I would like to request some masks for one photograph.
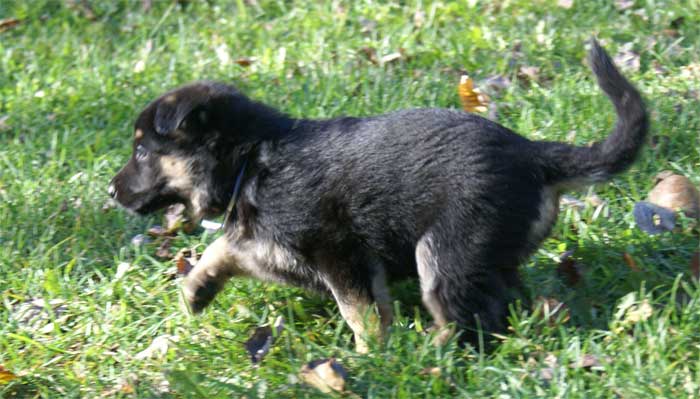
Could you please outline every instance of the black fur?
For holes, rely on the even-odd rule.
[[[493,122],[473,114],[447,109],[406,110],[368,118],[341,117],[328,120],[293,119],[248,99],[230,86],[210,82],[194,83],[162,96],[144,110],[135,126],[145,133],[141,142],[157,155],[170,154],[190,161],[194,179],[208,194],[202,214],[220,214],[230,199],[231,188],[244,159],[249,160],[237,211],[238,223],[227,232],[232,247],[245,240],[273,242],[292,253],[294,265],[258,264],[278,280],[325,292],[334,286],[371,298],[371,278],[381,264],[390,279],[417,275],[417,245],[433,282],[430,293],[446,317],[464,331],[462,338],[475,342],[474,326],[490,331],[504,331],[507,306],[519,290],[517,266],[538,247],[555,221],[558,193],[573,183],[602,181],[630,166],[642,145],[648,126],[644,105],[638,92],[615,68],[607,53],[594,42],[589,61],[602,89],[611,98],[619,118],[613,133],[604,141],[587,148],[560,143],[533,142]],[[139,175],[134,158],[113,181],[118,200],[130,208],[130,197],[139,196],[129,185]],[[158,183],[158,177],[152,177],[151,198],[133,209],[153,210],[148,201],[159,204],[189,200],[184,192],[168,192],[167,183]],[[203,288],[197,309],[206,305],[221,287],[214,285]],[[554,200],[553,214],[543,214],[543,201]],[[181,103],[163,104],[173,93]],[[542,228],[536,228],[538,220],[544,220]]]

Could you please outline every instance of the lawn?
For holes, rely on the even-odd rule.
[[[651,236],[636,228],[632,212],[635,202],[645,199],[659,171],[672,170],[700,184],[700,4],[697,0],[603,1],[419,1],[386,2],[256,1],[156,1],[145,11],[140,1],[81,1],[1,0],[0,9],[0,133],[0,371],[0,397],[119,397],[294,398],[326,396],[299,380],[299,369],[310,360],[334,357],[349,371],[346,389],[364,398],[467,397],[574,397],[667,398],[700,397],[700,287],[692,278],[691,257],[698,249],[698,236],[686,224],[677,231]],[[138,245],[133,238],[161,221],[160,215],[141,219],[109,205],[105,186],[129,156],[133,122],[140,109],[165,90],[199,78],[231,82],[250,96],[273,105],[294,116],[371,115],[408,107],[461,107],[456,87],[465,72],[492,97],[488,116],[530,138],[568,141],[583,145],[606,136],[615,120],[613,108],[596,86],[584,62],[586,39],[596,34],[645,97],[651,113],[653,141],[632,168],[609,183],[570,194],[583,202],[564,206],[550,240],[521,268],[531,297],[566,305],[565,311],[545,317],[543,307],[513,306],[510,331],[490,353],[453,344],[434,348],[426,331],[431,321],[421,304],[415,282],[393,286],[396,316],[388,341],[365,356],[354,353],[350,332],[332,301],[293,288],[242,280],[233,281],[202,316],[191,317],[180,309],[179,279],[172,276],[173,260],[157,257],[158,239]],[[253,365],[243,345],[256,327],[270,323],[282,315],[286,326],[261,364]],[[178,233],[170,252],[189,247],[204,248],[216,235]],[[147,357],[143,352],[159,336],[164,350]],[[573,250],[572,261],[559,267],[559,256]]]

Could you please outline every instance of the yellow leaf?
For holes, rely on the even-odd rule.
[[[1,365],[0,366],[0,385],[6,384],[13,380],[17,378],[17,375],[6,369]]]
[[[481,92],[478,88],[474,88],[473,80],[468,75],[462,75],[458,87],[458,93],[464,110],[470,112],[486,112],[488,109],[488,105],[489,99],[487,95]]]

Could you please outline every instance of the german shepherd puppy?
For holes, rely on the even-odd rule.
[[[194,313],[204,309],[232,276],[248,276],[268,281],[291,284],[331,294],[353,332],[357,351],[366,352],[368,335],[380,335],[391,322],[392,313],[387,281],[412,275],[418,277],[423,301],[445,339],[455,325],[462,341],[476,342],[479,330],[495,332],[505,331],[508,304],[520,290],[518,267],[548,235],[557,218],[559,194],[565,189],[607,180],[630,166],[642,146],[649,124],[641,95],[617,70],[607,53],[594,40],[588,58],[599,85],[615,106],[618,120],[609,138],[584,148],[556,142],[533,142],[496,123],[473,114],[449,109],[412,109],[367,118],[341,117],[324,120],[295,119],[248,98],[229,85],[203,81],[177,88],[150,103],[136,120],[132,156],[111,182],[108,193],[128,209],[144,215],[175,203],[185,203],[193,220],[220,215],[232,201],[238,201],[234,212],[226,215],[225,233],[213,242],[184,281],[184,296]],[[371,310],[376,305],[379,317]]]

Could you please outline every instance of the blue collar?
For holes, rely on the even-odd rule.
[[[247,157],[243,162],[235,182],[230,201],[229,202],[224,215],[223,223],[220,228],[225,230],[229,224],[229,219],[233,219],[231,223],[235,223],[236,215],[233,211],[235,210],[238,199],[240,195],[240,190],[243,178],[246,168],[248,161]]]

